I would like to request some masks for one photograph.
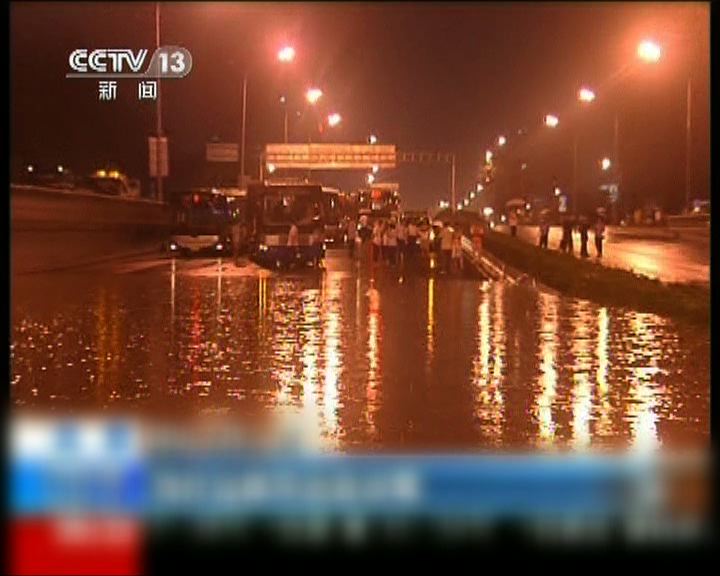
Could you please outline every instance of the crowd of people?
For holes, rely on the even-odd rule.
[[[592,227],[594,235],[595,253],[598,258],[602,257],[603,251],[603,243],[605,236],[605,218],[601,215],[597,215],[594,222],[591,227],[591,220],[585,215],[581,215],[577,218],[570,215],[565,215],[561,221],[562,233],[558,249],[562,252],[572,254],[574,253],[573,244],[573,231],[578,230],[580,237],[580,256],[587,259],[590,255],[588,250],[589,234]],[[539,226],[539,247],[548,249],[548,240],[550,227],[550,223],[548,217],[542,217]]]
[[[448,224],[441,227],[435,227],[435,232],[428,221],[417,222],[412,219],[397,219],[393,217],[385,219],[378,219],[370,224],[366,215],[361,215],[358,222],[351,218],[347,224],[347,238],[350,255],[355,258],[358,254],[358,247],[370,243],[371,259],[375,265],[383,264],[391,266],[406,265],[412,266],[428,259],[433,251],[438,254],[440,273],[461,273],[463,269],[462,232],[459,225],[452,226]],[[484,226],[477,224],[471,230],[474,250],[478,253],[482,248],[482,239],[484,235]]]

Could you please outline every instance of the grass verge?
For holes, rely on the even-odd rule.
[[[569,296],[590,300],[602,305],[631,308],[639,311],[655,313],[682,322],[696,324],[709,324],[710,293],[709,286],[664,283],[624,270],[606,267],[589,260],[551,250],[545,250],[504,234],[488,231],[484,240],[484,248],[508,265],[536,278],[540,282]]]

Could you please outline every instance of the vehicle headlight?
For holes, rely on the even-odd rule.
[[[265,252],[269,249],[268,248],[267,245],[263,244],[260,244],[259,246],[259,250]]]
[[[217,251],[221,251],[223,248],[223,244],[221,243],[217,243],[216,245],[216,249]]]
[[[169,246],[170,250],[173,251],[177,250],[178,247],[176,243],[175,242],[171,242]]]

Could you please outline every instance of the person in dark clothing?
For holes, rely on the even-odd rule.
[[[573,226],[573,222],[570,216],[564,216],[562,224],[562,235],[560,245],[560,251],[573,254],[573,243],[572,236]]]
[[[587,244],[588,244],[589,223],[586,217],[582,216],[579,221],[580,243],[580,256],[584,258],[590,257],[589,256]]]
[[[549,222],[547,217],[542,217],[540,224],[540,231],[539,244],[541,248],[547,249],[548,247],[549,227],[550,229]]]
[[[598,216],[595,226],[595,243],[596,253],[598,258],[602,257],[603,246],[602,245],[604,237],[605,228],[605,224],[603,216]]]

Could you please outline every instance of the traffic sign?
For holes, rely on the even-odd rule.
[[[206,159],[210,162],[239,162],[239,148],[237,143],[206,143]]]
[[[168,141],[166,137],[156,137],[152,136],[148,138],[149,144],[149,171],[151,177],[167,177],[169,173],[168,152]]]

